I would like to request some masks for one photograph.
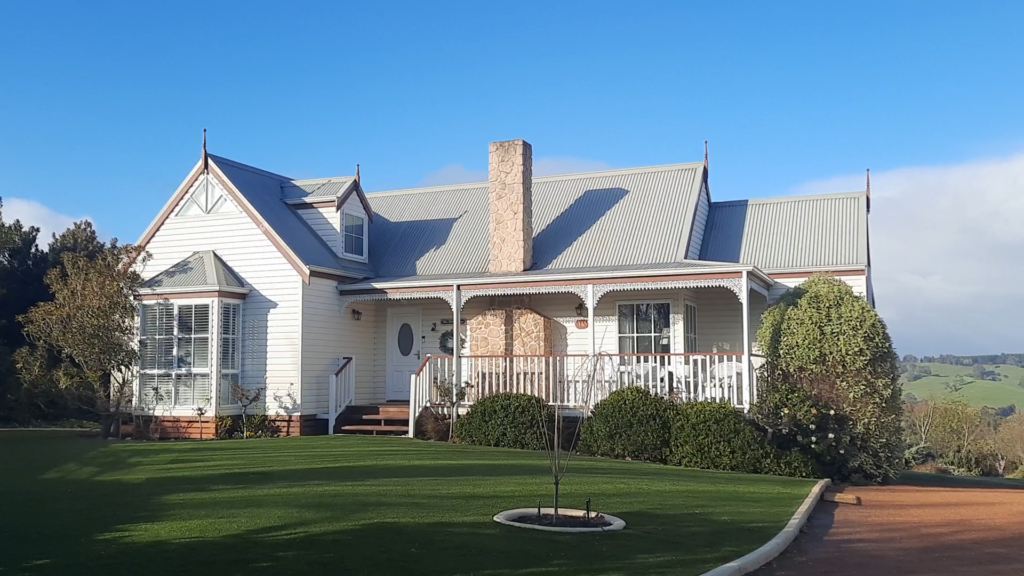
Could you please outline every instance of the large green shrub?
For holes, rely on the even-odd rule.
[[[531,450],[545,450],[548,442],[545,430],[552,431],[554,422],[554,410],[542,399],[528,394],[510,393],[502,393],[486,397],[474,403],[466,414],[456,419],[453,432],[454,441],[459,443]]]
[[[800,451],[784,451],[769,445],[763,433],[744,415],[728,404],[715,402],[694,402],[679,404],[675,411],[668,462],[683,467],[804,477],[816,476],[812,463]]]
[[[580,452],[591,455],[655,462],[665,462],[670,440],[674,405],[669,400],[636,386],[629,386],[614,392],[595,406],[590,417],[584,422],[580,442]]]
[[[797,447],[811,455],[834,478],[839,480],[856,479],[880,481],[897,475],[903,464],[901,388],[898,377],[898,360],[885,324],[868,302],[855,294],[847,284],[831,276],[817,275],[785,295],[765,312],[756,337],[767,360],[760,370],[760,396],[752,414],[758,423],[770,431],[773,443],[785,448]],[[817,432],[823,424],[825,437],[831,432],[834,442],[822,444]]]

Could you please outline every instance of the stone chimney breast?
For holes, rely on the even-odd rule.
[[[518,139],[489,143],[489,241],[490,251],[488,271],[492,273],[512,273],[525,271],[532,266],[532,245],[533,235],[532,212],[532,146],[524,140]]]

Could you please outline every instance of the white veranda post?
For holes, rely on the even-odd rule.
[[[741,306],[743,337],[743,354],[742,377],[745,390],[743,402],[744,407],[748,410],[753,400],[754,389],[751,378],[750,339],[749,329],[750,321],[749,301],[750,299],[750,286],[748,272],[742,272]]]
[[[594,356],[597,352],[596,346],[595,307],[595,293],[593,284],[589,284],[587,287],[587,297],[588,321],[590,344],[590,354]]]
[[[453,311],[453,334],[452,343],[453,379],[451,383],[452,389],[452,401],[453,405],[451,418],[453,426],[457,417],[458,407],[458,395],[461,378],[461,364],[460,359],[461,353],[460,320],[462,303],[461,300],[461,293],[458,285],[454,285],[452,305]]]

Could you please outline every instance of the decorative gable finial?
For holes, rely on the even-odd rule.
[[[360,166],[357,162],[355,178],[357,184],[361,183],[360,182]]]
[[[207,145],[206,128],[204,128],[203,132],[202,156],[204,172],[208,172],[208,164]]]
[[[866,186],[867,208],[869,214],[870,212],[871,187],[870,178],[870,168],[866,168]]]
[[[704,139],[704,166],[706,170],[708,167],[708,141]]]

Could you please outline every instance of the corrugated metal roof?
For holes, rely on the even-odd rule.
[[[301,198],[316,199],[334,198],[344,193],[355,181],[354,177],[345,176],[341,177],[300,180],[292,180],[281,184],[281,198],[286,199],[297,199]]]
[[[601,267],[608,268],[677,262],[683,261],[701,183],[703,163],[683,164],[533,178],[532,189],[534,232],[532,271]],[[370,229],[370,256],[378,277],[398,277],[486,273],[489,250],[488,225],[488,186],[484,183],[371,193],[367,195],[376,217]]]
[[[866,193],[854,193],[745,200],[712,203],[709,219],[702,246],[701,259],[754,265],[764,270],[801,269],[868,265],[867,218]]]
[[[291,179],[210,154],[209,157],[242,194],[270,227],[304,264],[349,272],[365,276],[373,276],[373,270],[369,265],[339,258],[322,237],[311,228],[309,224],[282,200],[282,186],[294,183]]]
[[[145,282],[142,287],[150,289],[192,288],[203,289],[244,288],[244,283],[238,275],[213,251],[200,251],[177,263]]]

